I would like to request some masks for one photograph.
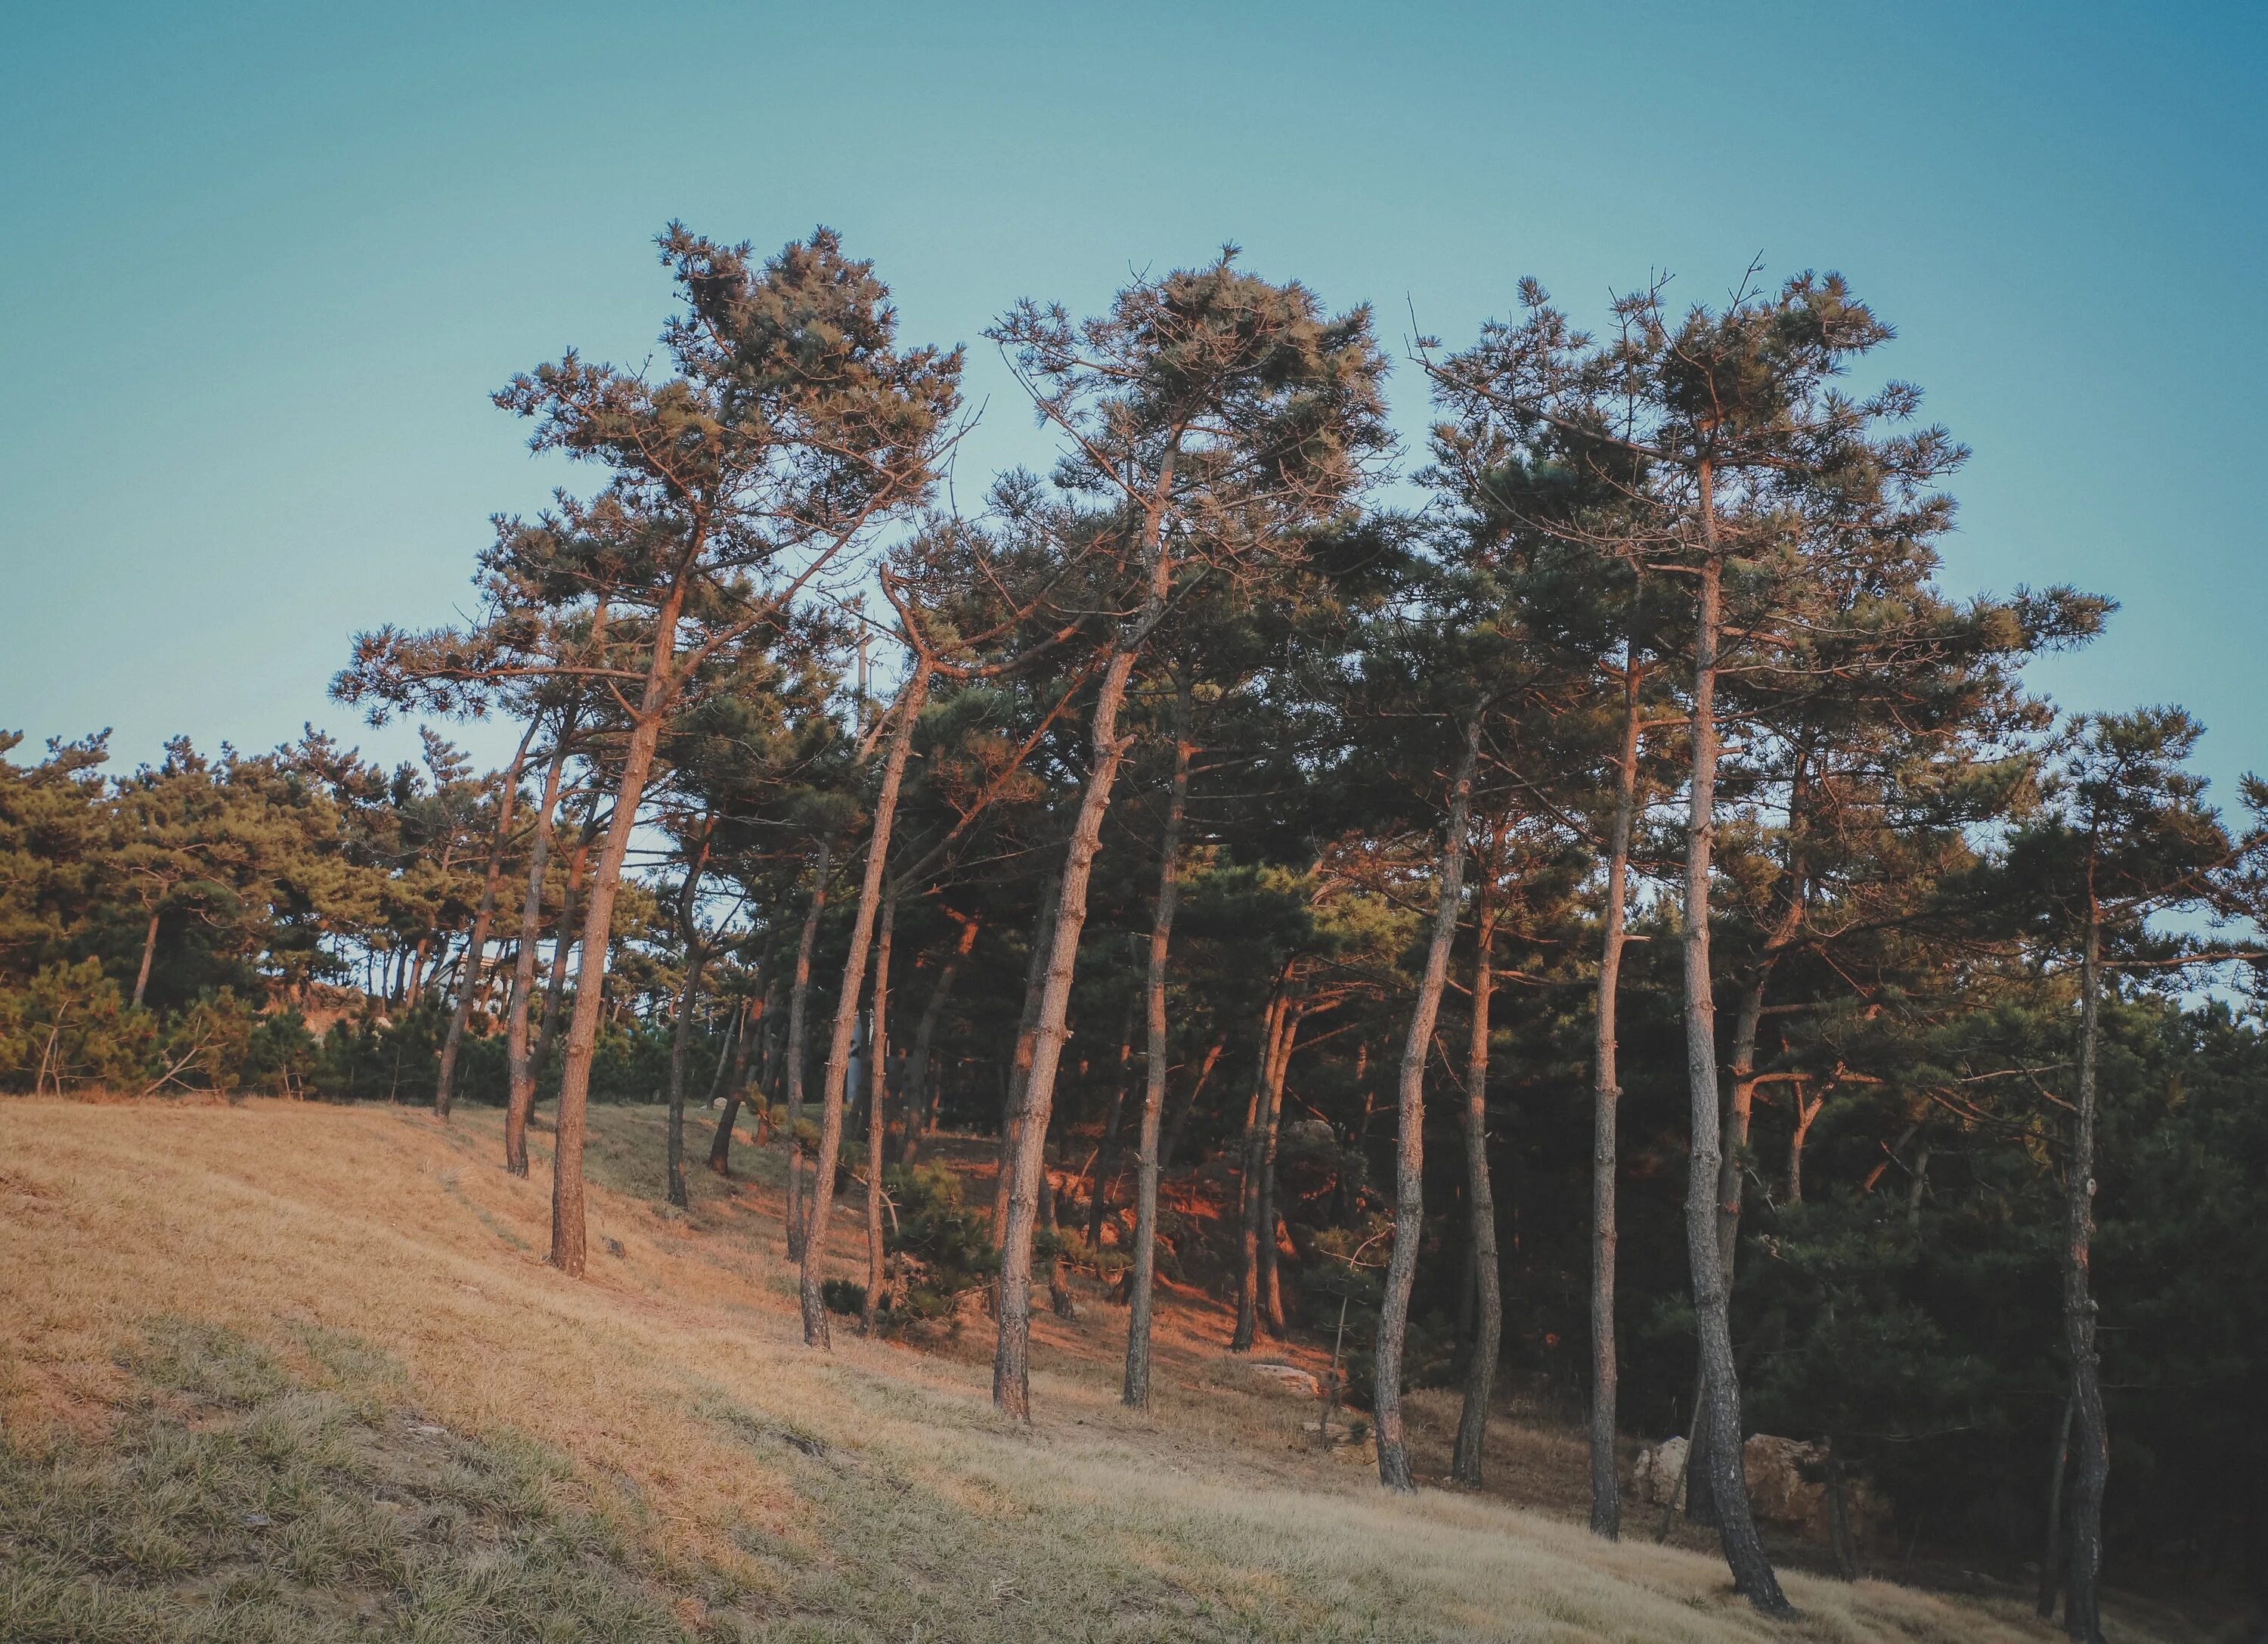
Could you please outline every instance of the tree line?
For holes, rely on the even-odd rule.
[[[1789,1611],[1749,1507],[1742,1444],[1758,1429],[1804,1434],[1885,1487],[1904,1525],[2040,1557],[2042,1608],[2095,1639],[2107,1525],[2135,1559],[2229,1574],[2264,1567],[2258,1380],[2268,1343],[2251,1248],[2268,1151],[2257,1023],[2235,1005],[2255,964],[2263,834],[2223,820],[2189,765],[2201,729],[2177,708],[2067,716],[2024,682],[2029,660],[2095,638],[2112,602],[2063,586],[1957,599],[1938,582],[1962,449],[1877,362],[1893,332],[1837,275],[1746,279],[1720,303],[1679,308],[1656,282],[1583,328],[1533,283],[1468,345],[1409,344],[1436,417],[1422,453],[1396,447],[1374,317],[1218,259],[1129,285],[1098,315],[1024,300],[984,333],[1026,392],[1050,466],[1005,473],[965,512],[942,485],[967,427],[960,350],[902,343],[887,288],[826,229],[766,260],[673,225],[658,243],[679,294],[659,365],[632,372],[567,353],[495,397],[597,482],[495,526],[465,623],[362,634],[334,693],[373,718],[504,719],[522,733],[507,768],[482,775],[440,734],[390,774],[316,733],[263,756],[171,744],[161,765],[107,778],[100,737],[0,769],[0,1065],[26,1089],[207,1087],[503,1104],[505,1167],[526,1175],[531,1114],[553,1104],[551,1263],[574,1275],[587,1263],[582,1151],[593,1099],[667,1101],[666,1191],[686,1202],[688,1107],[721,1102],[707,1163],[725,1173],[743,1103],[790,1146],[785,1236],[811,1345],[828,1345],[836,1193],[864,1191],[866,1329],[909,1304],[886,1266],[916,1221],[989,1285],[996,1403],[1028,1421],[1032,1307],[1072,1307],[1067,1269],[1109,1277],[1128,1318],[1123,1398],[1145,1408],[1160,1276],[1233,1294],[1233,1348],[1351,1317],[1351,1392],[1371,1411],[1382,1482],[1410,1490],[1406,1390],[1462,1384],[1454,1478],[1478,1484],[1493,1393],[1513,1369],[1588,1412],[1593,1530],[1622,1533],[1622,1434],[1689,1434],[1683,1512],[1716,1525],[1737,1589],[1769,1614]],[[940,1126],[997,1136],[1000,1170],[989,1217],[918,1163]]]

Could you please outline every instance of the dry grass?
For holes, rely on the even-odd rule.
[[[412,1412],[487,1457],[531,1456],[551,1507],[521,1505],[480,1544],[492,1564],[514,1545],[567,1546],[624,1618],[561,1636],[648,1637],[653,1598],[687,1637],[790,1639],[1388,1639],[1924,1640],[1984,1644],[2058,1637],[2013,1603],[1948,1599],[1881,1583],[1792,1579],[1800,1622],[1766,1625],[1731,1596],[1721,1562],[1674,1547],[1601,1544],[1565,1520],[1440,1490],[1399,1500],[1300,1435],[1310,1408],[1267,1391],[1219,1348],[1218,1316],[1188,1297],[1167,1310],[1155,1412],[1138,1419],[1116,1403],[1116,1309],[1042,1325],[1033,1431],[1001,1423],[990,1409],[983,1339],[932,1353],[839,1333],[831,1356],[801,1347],[777,1231],[777,1157],[740,1152],[745,1179],[726,1183],[697,1168],[689,1213],[657,1203],[658,1117],[646,1110],[594,1114],[592,1276],[578,1284],[545,1268],[547,1159],[525,1183],[502,1173],[495,1115],[465,1113],[449,1128],[406,1110],[0,1102],[0,1430],[18,1465],[56,1469],[200,1430],[195,1408],[169,1406],[148,1365],[151,1331],[217,1331],[280,1379],[261,1398],[342,1400],[328,1434],[360,1462],[299,1465],[341,1500],[395,1467],[383,1444]],[[416,1588],[389,1578],[329,1620],[348,1636],[509,1637],[470,1610],[422,1611]],[[208,1603],[128,1559],[104,1577],[153,1603]],[[855,1219],[837,1231],[843,1272],[855,1270]],[[523,1574],[534,1604],[552,1590],[540,1568]],[[1543,1441],[1511,1437],[1500,1469]]]

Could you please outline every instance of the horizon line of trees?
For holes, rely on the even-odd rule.
[[[1936,580],[1961,448],[1902,383],[1851,386],[1893,333],[1836,275],[1746,280],[1720,306],[1676,309],[1656,282],[1583,331],[1534,284],[1466,349],[1412,344],[1436,412],[1413,508],[1383,500],[1395,463],[1373,315],[1216,261],[1130,284],[1097,316],[1026,300],[985,333],[1026,390],[1053,467],[1001,475],[974,514],[939,505],[940,477],[967,427],[958,350],[901,343],[887,288],[826,229],[766,260],[672,225],[658,243],[680,293],[659,372],[562,358],[495,396],[600,483],[532,518],[498,517],[466,624],[363,634],[334,694],[372,717],[505,718],[524,731],[509,766],[484,776],[430,728],[423,763],[385,773],[316,733],[265,756],[171,745],[162,765],[105,779],[99,737],[0,769],[0,1077],[39,1091],[89,1083],[501,1101],[506,1168],[526,1175],[530,1113],[554,1101],[552,1264],[586,1264],[582,1147],[592,1099],[667,1100],[666,1190],[685,1202],[688,1106],[721,1102],[708,1163],[724,1172],[744,1101],[791,1146],[785,1238],[811,1345],[828,1345],[834,1195],[862,1183],[867,1234],[862,1329],[892,1322],[890,1195],[991,1287],[996,1403],[1027,1421],[1034,1292],[1067,1309],[1066,1266],[1111,1275],[1129,1314],[1124,1401],[1145,1408],[1160,1271],[1233,1291],[1233,1348],[1348,1316],[1386,1485],[1411,1489],[1404,1392],[1444,1379],[1464,1389],[1452,1475],[1478,1484],[1493,1392],[1515,1368],[1588,1412],[1594,1530],[1624,1528],[1617,1436],[1638,1423],[1690,1435],[1683,1512],[1717,1526],[1736,1588],[1767,1614],[1790,1614],[1749,1503],[1742,1446],[1763,1421],[1822,1441],[1831,1492],[1864,1468],[1908,1519],[2041,1559],[2041,1609],[2097,1640],[2106,1522],[2151,1559],[2235,1575],[2268,1552],[2257,1389],[2268,1335],[2248,1228],[2263,1207],[2268,1113],[2257,1022],[2227,1002],[2258,963],[2264,833],[2225,822],[2189,764],[2201,728],[2177,708],[2066,717],[2024,683],[2029,659],[2091,640],[2114,606],[2066,586],[1955,600]],[[998,1137],[998,1192],[982,1220],[917,1161],[940,1124]],[[1226,1243],[1183,1213],[1205,1180],[1233,1192]],[[304,1018],[344,983],[351,1021],[316,1041]]]

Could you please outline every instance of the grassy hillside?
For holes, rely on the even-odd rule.
[[[525,1183],[501,1172],[496,1115],[467,1112],[448,1128],[406,1110],[5,1102],[0,1124],[0,1640],[1926,1640],[1969,1644],[2057,1637],[2009,1599],[1955,1600],[1878,1582],[1792,1579],[1802,1621],[1779,1627],[1753,1618],[1712,1556],[1642,1540],[1606,1546],[1565,1517],[1437,1489],[1402,1500],[1300,1432],[1313,1412],[1217,1349],[1226,1332],[1189,1297],[1164,1318],[1156,1411],[1138,1419],[1116,1403],[1116,1310],[1041,1325],[1032,1431],[991,1413],[982,1323],[959,1347],[927,1353],[839,1332],[831,1357],[801,1346],[777,1224],[776,1158],[741,1154],[751,1178],[726,1184],[699,1170],[690,1213],[658,1203],[654,1114],[595,1110],[593,1276],[574,1283],[545,1268],[548,1161]],[[1492,1465],[1502,1474],[1555,1437],[1512,1430]],[[856,1223],[846,1214],[837,1235],[848,1274]]]

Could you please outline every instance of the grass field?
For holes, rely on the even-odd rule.
[[[0,1102],[0,1640],[1923,1640],[1962,1644],[2055,1638],[2014,1596],[1953,1599],[1883,1582],[1791,1578],[1800,1621],[1765,1624],[1732,1596],[1721,1561],[1688,1548],[1598,1542],[1566,1515],[1433,1488],[1401,1500],[1300,1431],[1314,1412],[1223,1353],[1217,1311],[1180,1295],[1165,1310],[1153,1412],[1134,1417],[1115,1397],[1123,1311],[1099,1304],[1038,1328],[1035,1428],[1020,1431],[991,1412],[984,1322],[932,1352],[837,1333],[832,1355],[802,1347],[777,1225],[777,1157],[743,1148],[733,1183],[696,1168],[689,1213],[659,1202],[656,1110],[594,1111],[592,1275],[576,1283],[546,1268],[548,1154],[525,1183],[501,1171],[498,1116],[474,1110],[446,1127],[407,1109]],[[1490,1463],[1498,1474],[1564,1464],[1568,1436],[1507,1425]],[[864,1264],[848,1213],[836,1240],[846,1275]],[[2114,1637],[2180,1639],[2180,1629],[2126,1620]]]

